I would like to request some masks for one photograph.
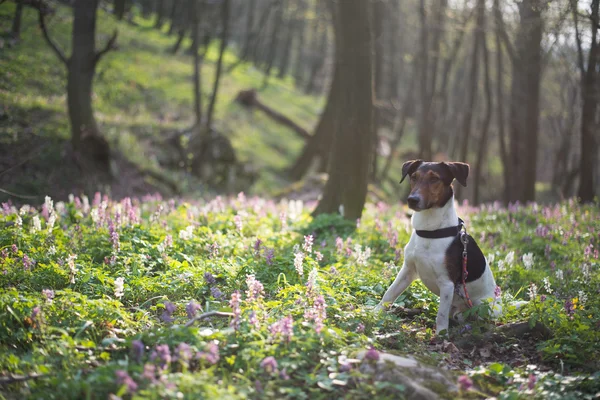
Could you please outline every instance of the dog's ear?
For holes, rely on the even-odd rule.
[[[469,174],[470,167],[467,163],[457,162],[443,162],[449,169],[454,178],[463,186],[466,187],[467,183],[466,181]]]
[[[402,178],[400,182],[401,183],[403,182],[406,176],[413,173],[423,162],[424,161],[419,159],[417,160],[413,160],[405,162],[402,167]]]

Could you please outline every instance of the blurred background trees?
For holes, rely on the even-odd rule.
[[[34,195],[38,185],[23,185],[28,156],[18,144],[22,130],[37,113],[30,103],[8,99],[14,93],[28,94],[27,80],[38,79],[36,66],[16,72],[19,56],[27,53],[27,46],[45,37],[57,63],[67,65],[64,86],[71,125],[72,152],[89,159],[89,149],[106,153],[123,170],[118,153],[129,155],[122,138],[145,146],[142,152],[147,162],[126,157],[151,183],[174,193],[245,191],[285,193],[290,184],[324,172],[330,176],[318,211],[336,211],[341,204],[355,218],[369,187],[375,198],[400,199],[404,190],[398,190],[398,167],[409,158],[468,161],[474,169],[471,184],[458,195],[473,202],[552,200],[573,196],[591,202],[599,193],[600,67],[599,0],[434,0],[323,0],[155,0],[73,1],[6,0],[0,5],[3,24],[1,61],[9,67],[0,71],[4,118],[0,118],[6,158],[0,167],[0,188]],[[121,118],[133,118],[135,105],[142,108],[154,100],[160,103],[147,117],[146,127],[116,126],[108,115],[111,104],[119,103],[105,76],[114,76],[113,91],[126,68],[137,68],[144,62],[143,74],[168,65],[170,69],[144,81],[130,75],[126,84],[135,96],[120,86],[120,95],[133,98]],[[99,143],[83,145],[79,138],[82,128]],[[177,115],[176,123],[164,123],[165,110]],[[169,73],[174,81],[159,89],[158,82]],[[91,101],[100,106],[100,123],[96,123]],[[73,30],[72,41],[65,40],[65,31]],[[154,59],[140,53],[151,47]],[[46,90],[38,96],[59,96]],[[113,166],[112,180],[121,174]],[[119,29],[119,40],[109,32]],[[71,49],[69,58],[61,48]]]

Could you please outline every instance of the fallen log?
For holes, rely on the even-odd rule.
[[[276,122],[281,124],[291,129],[299,136],[305,140],[309,139],[311,136],[306,130],[287,117],[261,102],[257,96],[257,91],[253,88],[252,89],[240,91],[236,97],[236,101],[245,107],[252,109],[252,108],[256,108],[263,112],[266,115]]]

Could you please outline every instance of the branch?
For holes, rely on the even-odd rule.
[[[204,313],[192,319],[185,324],[185,327],[189,327],[191,326],[197,321],[214,316],[223,317],[233,317],[234,315],[233,313],[225,312],[212,311],[210,312]]]
[[[47,374],[33,373],[32,374],[26,375],[12,375],[4,376],[0,377],[0,385],[6,385],[14,383],[21,382],[29,380],[41,378],[47,376]]]
[[[511,42],[508,37],[502,16],[501,10],[500,9],[498,0],[494,0],[494,11],[496,26],[504,45],[511,60],[513,63],[515,60],[515,52]]]
[[[36,7],[38,10],[39,20],[39,24],[46,42],[48,43],[59,59],[61,61],[66,65],[68,65],[68,59],[65,55],[63,51],[55,44],[49,35],[45,22],[45,17],[50,11],[46,8],[42,2],[37,3],[38,7]]]
[[[106,44],[104,48],[96,53],[94,61],[94,65],[96,65],[105,54],[112,50],[115,50],[117,47],[116,42],[118,35],[118,30],[115,30],[113,34]]]

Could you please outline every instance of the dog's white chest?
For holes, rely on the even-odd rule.
[[[437,295],[440,295],[439,283],[448,279],[448,273],[445,264],[445,257],[446,251],[453,238],[435,239],[426,239],[413,235],[405,251],[406,260],[414,265],[417,273],[424,285],[431,291]]]

